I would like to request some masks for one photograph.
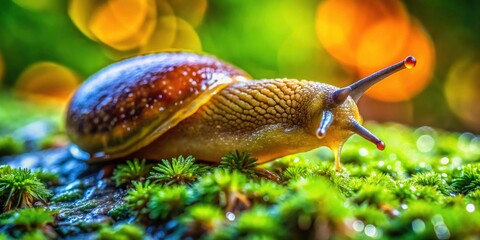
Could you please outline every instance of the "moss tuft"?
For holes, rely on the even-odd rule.
[[[0,203],[3,207],[4,211],[7,211],[11,209],[26,207],[31,207],[36,202],[41,202],[45,205],[47,198],[52,194],[45,187],[36,177],[32,171],[28,169],[14,169],[4,166],[1,168],[0,183]]]
[[[179,156],[178,158],[174,158],[170,161],[164,160],[152,169],[154,170],[149,178],[155,182],[153,183],[159,183],[164,185],[185,184],[190,184],[195,181],[196,181],[199,176],[203,174],[207,171],[206,167],[200,165],[195,163],[195,158],[191,156],[186,157],[188,158],[183,158],[183,156]]]
[[[185,208],[192,200],[192,193],[187,187],[183,185],[177,186],[167,186],[158,188],[158,191],[153,194],[150,200],[147,205],[150,213],[150,217],[152,220],[159,219],[164,220],[175,217],[181,213],[182,213]]]
[[[115,181],[117,187],[123,185],[130,185],[132,181],[141,182],[145,181],[149,174],[151,170],[152,166],[151,164],[146,164],[146,160],[144,158],[140,163],[138,159],[132,160],[134,161],[127,160],[126,165],[124,164],[118,165],[114,172],[112,177]]]
[[[480,169],[476,166],[466,166],[468,167],[464,167],[460,176],[453,179],[452,184],[454,191],[458,193],[465,194],[465,195],[469,193],[480,189]]]
[[[219,167],[227,169],[231,171],[237,171],[244,174],[251,176],[256,176],[257,174],[256,170],[254,169],[258,166],[257,159],[258,158],[251,157],[251,154],[245,151],[240,152],[236,149],[235,152],[230,152],[226,156],[222,157]]]

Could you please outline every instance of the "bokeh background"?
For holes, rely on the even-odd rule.
[[[262,0],[69,0],[0,0],[0,127],[0,132],[7,131],[5,122],[12,119],[11,115],[16,115],[18,124],[39,110],[49,116],[64,109],[69,97],[76,87],[90,75],[111,63],[130,56],[171,49],[185,49],[209,53],[239,66],[257,79],[286,77],[319,81],[342,87],[385,66],[400,61],[409,54],[417,57],[417,68],[394,75],[368,91],[358,104],[365,119],[381,122],[395,121],[415,127],[425,125],[453,131],[480,132],[480,1],[471,0],[457,1],[445,0],[405,1],[389,0]]]

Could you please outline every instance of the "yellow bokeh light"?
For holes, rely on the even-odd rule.
[[[101,1],[89,0],[70,0],[69,13],[76,26],[87,36],[108,46],[105,50],[107,55],[115,59],[151,52],[174,48],[188,49],[196,51],[201,51],[201,41],[194,27],[198,25],[203,19],[207,8],[207,0],[188,1],[184,0],[105,0]]]
[[[202,50],[200,38],[195,30],[192,25],[191,25],[183,19],[171,16],[167,16],[158,19],[158,23],[156,28],[152,37],[141,49],[141,54],[145,53],[156,52],[164,50],[177,49],[182,49],[194,51],[200,51]]]
[[[172,48],[182,49],[186,49],[194,51],[198,51],[197,52],[202,50],[201,41],[197,33],[193,27],[192,25],[191,25],[186,21],[180,18],[177,18],[176,21],[177,29],[174,42],[172,45]]]
[[[181,18],[187,22],[194,27],[198,26],[202,21],[204,17],[207,7],[207,0],[167,0],[169,4],[173,9],[175,16]]]
[[[146,44],[142,45],[140,51],[142,53],[158,52],[162,50],[171,48],[174,42],[176,34],[177,28],[177,18],[173,16],[163,16],[158,19],[156,27],[151,37]]]
[[[378,100],[389,102],[396,102],[409,100],[422,91],[428,84],[431,80],[435,64],[435,50],[432,41],[417,21],[412,21],[412,25],[405,46],[393,58],[397,60],[388,62],[372,61],[376,64],[371,64],[362,66],[358,66],[358,72],[361,77],[368,75],[384,67],[389,64],[403,60],[406,56],[411,55],[417,59],[417,65],[412,69],[404,70],[391,76],[375,85],[366,92],[368,96]],[[376,53],[372,51],[372,56]],[[386,48],[384,51],[388,51]]]
[[[480,102],[480,61],[471,58],[467,58],[456,62],[450,69],[444,89],[448,104],[451,110],[467,125],[475,132],[480,132],[480,109],[478,106]]]
[[[48,102],[58,102],[65,103],[79,84],[79,77],[73,71],[66,67],[52,62],[40,62],[30,66],[24,71],[16,82],[15,91],[19,96],[33,101]]]
[[[138,47],[146,41],[149,37],[154,28],[156,19],[155,2],[151,0],[110,0],[98,7],[94,12],[91,18],[89,26],[92,33],[102,42],[109,46],[118,50],[128,50]]]
[[[96,38],[90,30],[89,25],[90,20],[92,13],[96,7],[100,5],[102,2],[95,0],[71,0],[69,6],[68,10],[70,17],[74,23],[81,32],[88,37],[93,40],[97,40]]]

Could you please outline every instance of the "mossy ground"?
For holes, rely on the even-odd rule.
[[[175,164],[158,166],[158,162],[132,162],[118,161],[92,165],[72,158],[66,147],[36,151],[26,147],[23,154],[0,158],[0,163],[18,167],[44,170],[37,177],[52,193],[47,206],[37,203],[34,207],[47,214],[14,210],[0,214],[0,238],[95,238],[104,239],[173,238],[200,238],[229,239],[233,238],[294,239],[462,239],[480,236],[480,136],[468,133],[452,133],[426,127],[410,128],[402,125],[369,123],[368,127],[388,145],[383,153],[359,137],[354,136],[345,144],[342,154],[342,172],[333,171],[333,156],[329,150],[322,148],[306,153],[289,156],[260,166],[277,175],[279,179],[273,180],[259,173],[253,164],[225,163],[219,167],[200,165],[187,157],[177,160]],[[31,216],[32,222],[24,221]],[[61,134],[61,129],[53,134]]]

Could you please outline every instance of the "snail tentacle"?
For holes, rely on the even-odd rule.
[[[356,133],[367,140],[375,144],[379,150],[384,150],[385,146],[384,142],[377,137],[367,129],[358,123],[359,122],[354,121],[352,125],[352,131]]]
[[[413,68],[416,64],[416,59],[412,56],[408,56],[402,61],[385,68],[374,73],[348,86],[335,91],[333,94],[333,98],[335,103],[343,103],[348,96],[344,96],[347,92],[357,103],[366,90],[367,90],[372,86],[387,77],[401,70],[405,69],[409,69]]]
[[[320,139],[324,138],[326,134],[326,132],[329,126],[332,124],[333,120],[333,113],[330,111],[326,110],[322,112],[322,117],[321,119],[319,128],[317,130],[317,137]]]

